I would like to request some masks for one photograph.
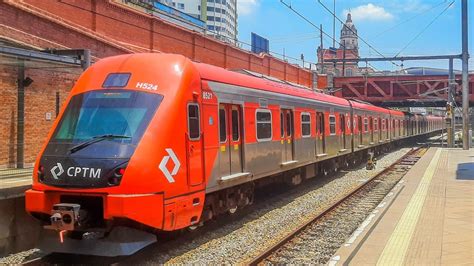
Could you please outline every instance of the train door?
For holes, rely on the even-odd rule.
[[[324,113],[320,112],[317,112],[316,117],[316,128],[317,126],[316,132],[317,136],[316,145],[316,154],[318,155],[322,154],[326,154],[325,135],[325,124]]]
[[[243,172],[242,155],[242,119],[241,108],[239,105],[227,104],[220,104],[219,109],[219,124],[220,146],[220,164],[221,176],[227,176]]]
[[[187,170],[188,184],[191,186],[196,186],[202,184],[204,177],[204,172],[203,141],[200,128],[200,111],[198,103],[190,103],[187,107],[187,119],[188,131],[186,140],[187,154],[187,160],[188,172]]]
[[[370,143],[374,143],[374,128],[373,119],[371,116],[369,119],[369,123],[370,139]]]
[[[341,113],[339,115],[340,119],[340,123],[341,131],[342,137],[341,135],[343,149],[346,149],[346,122],[345,115]]]
[[[358,124],[359,140],[359,145],[363,145],[363,129],[362,116],[359,115],[358,118]]]
[[[280,115],[282,119],[283,130],[282,141],[283,146],[282,149],[283,156],[282,157],[283,162],[289,162],[294,160],[294,127],[293,114],[292,110],[288,109],[281,109],[281,113]]]

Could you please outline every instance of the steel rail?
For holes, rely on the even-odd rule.
[[[244,264],[251,265],[257,265],[262,262],[269,257],[287,243],[298,235],[304,230],[311,225],[322,218],[340,205],[347,200],[366,187],[378,178],[387,173],[394,170],[395,166],[399,164],[406,158],[415,154],[429,145],[425,144],[417,148],[413,148],[404,155],[399,159],[392,164],[363,183],[357,187],[356,187],[347,194],[343,196],[338,200],[330,206],[325,209],[314,217],[310,219],[300,226],[291,232],[283,238],[277,243],[268,248],[256,256],[250,261],[249,261]]]

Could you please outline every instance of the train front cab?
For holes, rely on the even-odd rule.
[[[54,125],[42,150],[35,163],[32,188],[25,193],[27,211],[52,230],[46,232],[63,232],[65,244],[61,244],[59,234],[55,233],[54,239],[42,245],[45,250],[53,252],[78,253],[107,256],[128,255],[153,241],[156,237],[143,234],[143,230],[150,231],[161,230],[170,231],[193,225],[199,221],[203,208],[205,192],[205,173],[211,171],[212,166],[204,163],[203,135],[201,129],[201,80],[192,62],[182,56],[161,54],[134,54],[112,57],[101,60],[85,71],[75,85]],[[122,234],[118,232],[116,241],[110,242],[108,238],[124,228],[131,229]],[[205,156],[211,160],[216,156],[211,150]],[[81,241],[90,236],[98,236],[90,241]],[[142,122],[133,120],[138,117],[148,118]],[[146,103],[153,104],[154,109],[147,108]],[[72,129],[63,135],[63,128]],[[143,241],[136,239],[143,235]],[[78,113],[83,114],[79,120]]]

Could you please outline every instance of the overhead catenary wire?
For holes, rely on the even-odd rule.
[[[307,22],[318,30],[320,30],[323,34],[325,36],[332,40],[336,43],[343,47],[345,46],[345,45],[336,40],[336,39],[327,33],[318,26],[308,19],[295,9],[290,5],[292,4],[288,4],[282,0],[279,1],[301,18]],[[368,65],[375,69],[376,69],[374,66],[369,63],[368,64]]]
[[[417,39],[442,15],[453,5],[455,1],[453,0],[435,17],[416,35],[415,34],[414,38],[409,41],[395,56],[396,57],[399,55],[408,47]]]
[[[365,39],[360,36],[350,28],[347,28],[354,34],[364,43],[370,48],[376,52],[376,53],[385,58],[385,56],[381,53],[373,46],[366,41]],[[318,1],[318,3],[327,11],[331,14],[333,15],[333,17],[337,19],[340,23],[344,24],[344,23],[338,16],[319,0]],[[400,65],[392,61],[389,61],[394,65],[400,67]]]
[[[418,13],[411,17],[381,32],[374,36],[375,37],[379,37],[384,34],[396,28],[401,25],[406,23],[427,13],[435,9],[443,4],[447,2],[447,0],[444,0],[439,3],[435,5],[430,8]]]

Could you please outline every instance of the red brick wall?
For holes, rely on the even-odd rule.
[[[56,92],[59,92],[60,100],[60,105],[64,102],[70,90],[81,71],[81,70],[60,69],[54,68],[43,68],[37,69],[29,67],[25,69],[25,77],[29,77],[35,81],[25,89],[25,124],[24,137],[25,141],[24,156],[24,160],[27,166],[32,165],[42,146],[56,116]],[[16,163],[16,142],[17,100],[17,67],[0,65],[0,98],[2,102],[0,105],[0,168],[11,167],[15,167]],[[51,113],[51,120],[46,120],[46,113]]]
[[[162,52],[182,54],[196,61],[207,63],[230,69],[246,69],[284,79],[310,87],[312,83],[311,72],[269,56],[260,56],[202,35],[165,22],[125,6],[104,0],[2,0],[0,4],[0,36],[31,47],[44,48],[90,48],[94,59],[125,53],[144,52]],[[33,84],[25,89],[25,163],[32,165],[55,118],[56,92],[60,92],[60,104],[64,102],[66,96],[80,72],[64,73],[65,69],[47,68],[36,69],[27,67],[25,75],[33,79]],[[0,64],[0,148],[0,168],[15,166],[16,160],[17,68]],[[52,120],[48,122],[45,118],[46,112],[51,112]]]
[[[14,164],[16,160],[16,147],[13,145],[16,141],[16,136],[17,92],[16,80],[17,78],[17,72],[15,68],[5,66],[0,64],[0,97],[1,101],[0,108],[0,167],[9,164]]]
[[[227,68],[243,68],[284,79],[310,87],[312,83],[311,75],[309,71],[275,58],[266,56],[262,57],[236,47],[228,45],[214,39],[163,21],[157,18],[112,1],[102,0],[85,1],[81,0],[8,0],[0,5],[6,16],[0,16],[0,24],[4,24],[32,35],[19,37],[6,29],[0,28],[0,35],[14,35],[10,38],[18,38],[27,43],[34,42],[45,48],[51,47],[51,43],[46,43],[33,39],[40,37],[59,46],[71,48],[91,48],[93,56],[100,58],[107,56],[129,52],[162,52],[182,54],[194,60]]]

